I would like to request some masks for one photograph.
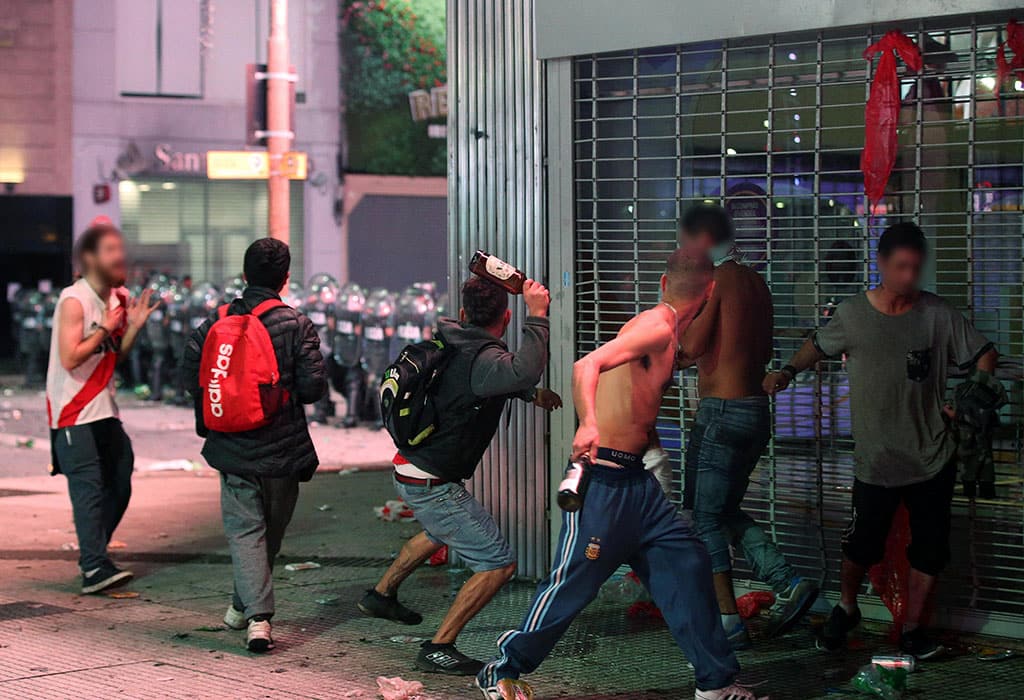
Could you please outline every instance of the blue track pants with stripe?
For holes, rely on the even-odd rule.
[[[507,632],[498,640],[499,656],[480,672],[480,683],[491,688],[502,678],[515,678],[534,671],[547,656],[580,611],[595,598],[602,584],[623,564],[629,564],[649,590],[676,642],[694,667],[699,690],[718,689],[732,684],[740,668],[725,636],[714,591],[710,558],[702,541],[688,528],[653,477],[641,468],[612,468],[599,465],[591,466],[591,481],[583,508],[576,513],[565,513],[552,571],[539,586],[530,609],[519,629]]]

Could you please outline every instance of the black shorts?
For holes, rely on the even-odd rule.
[[[907,555],[912,568],[932,576],[939,574],[950,559],[950,540],[951,506],[957,467],[953,461],[939,473],[927,481],[900,487],[882,487],[855,480],[852,497],[853,511],[851,521],[842,538],[843,554],[854,563],[868,568],[882,560],[893,518],[900,504],[905,504],[909,514],[911,541],[907,549]]]

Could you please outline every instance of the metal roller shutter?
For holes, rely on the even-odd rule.
[[[953,618],[982,612],[988,630],[1018,635],[1024,611],[1024,494],[1022,488],[1020,367],[1024,343],[1023,297],[1024,85],[1004,85],[1002,100],[993,94],[996,46],[1002,41],[1008,15],[923,19],[900,26],[921,46],[926,66],[920,75],[903,74],[899,157],[881,208],[868,217],[859,165],[865,102],[873,75],[861,52],[892,26],[856,27],[577,57],[573,61],[576,355],[610,339],[634,312],[655,303],[663,262],[676,243],[675,223],[680,212],[695,201],[719,202],[733,211],[741,247],[770,283],[775,302],[777,358],[787,358],[839,300],[874,283],[873,243],[885,225],[912,217],[925,229],[935,252],[927,286],[955,303],[995,342],[1004,357],[1000,370],[1013,396],[997,446],[999,499],[970,505],[960,495],[955,499],[954,559],[941,587],[941,607]],[[829,593],[838,592],[839,536],[848,516],[852,469],[848,388],[842,362],[826,362],[816,373],[807,373],[776,403],[775,438],[752,482],[745,508],[768,527],[792,562],[805,574],[823,577]],[[678,463],[697,398],[694,377],[687,373],[665,399],[659,430]]]

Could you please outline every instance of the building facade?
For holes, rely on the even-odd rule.
[[[676,220],[690,203],[720,203],[734,214],[741,246],[769,283],[775,299],[777,356],[786,358],[808,332],[826,321],[831,306],[874,283],[874,244],[880,231],[895,220],[914,219],[924,228],[936,253],[927,286],[957,304],[1005,354],[999,372],[1013,395],[996,444],[998,498],[986,503],[955,497],[954,558],[937,600],[940,624],[1019,637],[1024,607],[1018,561],[1024,554],[1020,368],[1024,345],[1024,270],[1021,266],[1024,124],[1024,84],[1010,79],[996,89],[996,54],[1015,6],[1009,2],[818,3],[790,0],[765,6],[742,0],[689,13],[686,3],[658,0],[633,3],[560,0],[518,2],[493,15],[473,1],[453,0],[449,6],[451,117],[451,276],[460,275],[465,253],[481,242],[490,243],[532,274],[545,275],[553,291],[551,385],[566,395],[573,360],[612,336],[629,315],[654,303],[663,260],[676,244]],[[752,483],[747,502],[804,574],[820,578],[829,597],[838,591],[839,536],[847,521],[852,470],[848,385],[841,362],[807,375],[776,404],[775,437]],[[493,485],[480,488],[493,503],[522,503],[521,522],[536,523],[520,565],[540,560],[559,519],[551,492],[570,447],[576,419],[567,410],[533,433],[504,432],[491,451]],[[900,69],[902,101],[897,162],[882,202],[872,209],[865,200],[859,160],[864,141],[864,105],[875,73],[862,51],[894,28],[909,36],[921,50],[924,67],[919,74]],[[664,403],[659,431],[681,474],[686,431],[698,398],[693,377],[684,374]],[[509,179],[509,153],[531,153],[539,142],[539,154]],[[501,206],[508,201],[538,217],[536,226],[523,226]],[[545,481],[525,502],[521,486],[506,473]],[[871,614],[887,618],[877,598]],[[509,89],[524,93],[509,101]]]
[[[4,71],[0,83],[0,251],[0,358],[9,357],[15,350],[12,303],[19,289],[51,288],[69,279],[72,226],[72,168],[71,151],[72,129],[71,70],[72,0],[9,0],[0,4],[0,64]]]
[[[79,232],[97,215],[106,215],[122,226],[140,277],[153,270],[217,284],[240,273],[242,254],[248,242],[267,233],[266,181],[262,180],[207,179],[206,159],[209,151],[263,150],[260,146],[247,146],[247,65],[265,63],[269,15],[268,0],[79,0],[74,3],[72,183],[74,198],[74,229]],[[343,274],[346,250],[341,240],[337,214],[338,89],[337,8],[333,3],[289,0],[290,55],[297,76],[293,150],[309,154],[307,179],[292,181],[291,236],[294,279],[303,281],[315,273]]]

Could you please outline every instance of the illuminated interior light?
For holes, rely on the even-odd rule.
[[[1024,81],[1020,80],[1016,80],[1014,84],[1014,87],[1016,91],[1024,91]]]
[[[800,118],[800,114],[796,113],[798,114],[794,114],[793,117],[794,121],[800,121],[801,117]]]
[[[726,149],[726,154],[731,156],[733,155],[737,155],[737,153],[736,149],[730,147]]]
[[[781,209],[785,208],[785,204],[781,201],[777,201],[775,204],[776,208]]]
[[[176,189],[176,184],[172,182],[164,182],[161,187],[165,190],[172,190]]]
[[[829,199],[828,202],[828,206],[833,207],[835,206],[835,202],[834,199]]]
[[[21,170],[0,170],[0,183],[7,184],[20,184],[24,182],[24,172]]]
[[[793,137],[793,142],[799,144],[801,141],[801,137],[798,135],[797,135]]]
[[[983,86],[988,89],[994,89],[996,83],[995,78],[991,77],[985,77],[980,80]]]
[[[763,126],[766,128],[769,128],[770,124],[769,120],[767,119],[766,118],[763,122]]]
[[[119,181],[118,186],[119,192],[122,194],[136,192],[136,184],[133,182],[128,180],[124,180],[120,182]]]
[[[797,59],[797,54],[794,52],[790,52],[788,55],[789,60],[794,61],[798,60]]]
[[[151,186],[147,184],[142,184],[138,186],[139,191],[144,192],[148,192],[151,190]]]

